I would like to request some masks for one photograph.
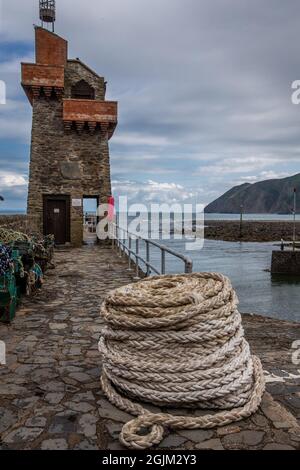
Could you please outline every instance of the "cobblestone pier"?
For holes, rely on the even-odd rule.
[[[99,307],[105,295],[109,290],[133,281],[134,273],[127,270],[127,263],[108,248],[85,247],[80,249],[57,251],[55,255],[56,269],[47,271],[44,288],[32,299],[24,299],[12,326],[0,324],[0,340],[5,341],[7,350],[7,365],[0,367],[0,449],[123,449],[117,437],[122,426],[131,416],[117,409],[106,400],[100,388],[101,359],[97,346],[102,322],[99,316]],[[254,353],[258,354],[262,360],[268,381],[267,388],[260,410],[252,417],[239,423],[214,430],[200,430],[171,432],[160,445],[160,448],[193,449],[300,449],[300,366],[293,365],[291,358],[293,340],[300,340],[300,324],[279,321],[245,314],[243,320],[247,337]],[[185,411],[173,410],[174,414]],[[201,411],[191,411],[195,415]]]

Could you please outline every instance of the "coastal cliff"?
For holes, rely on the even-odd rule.
[[[208,205],[205,209],[205,213],[240,213],[242,205],[244,213],[261,214],[273,214],[290,214],[293,207],[293,202],[294,188],[298,188],[297,197],[297,204],[299,214],[300,212],[300,173],[293,176],[281,179],[274,179],[258,182],[254,184],[246,183],[232,188],[220,197]]]

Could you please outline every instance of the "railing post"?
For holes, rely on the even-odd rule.
[[[190,274],[193,273],[193,262],[190,260],[186,260],[185,263],[185,272],[186,274]]]
[[[119,253],[119,257],[123,256],[122,255],[121,237],[121,230],[119,227],[118,232],[118,241]]]
[[[165,275],[166,269],[166,254],[164,249],[162,247],[161,252],[161,274],[164,275]]]
[[[115,226],[112,222],[111,228],[112,244],[112,249],[116,248],[115,247]]]
[[[148,240],[145,240],[146,244],[146,255],[147,267],[146,276],[149,277],[151,273],[150,266],[149,267],[150,259],[150,245]]]
[[[128,247],[129,245],[128,256],[128,270],[131,270],[131,255],[132,241],[131,237],[129,234]]]
[[[126,252],[125,243],[126,241],[125,237],[126,233],[125,235],[125,231],[123,228],[123,256],[126,257]]]
[[[122,243],[121,245],[122,249],[122,258],[123,258],[125,253],[124,238],[124,229],[122,229],[122,235],[121,239]]]
[[[139,239],[137,236],[136,241],[136,278],[139,279],[139,261],[138,257],[139,253]]]

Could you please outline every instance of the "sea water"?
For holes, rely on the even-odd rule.
[[[280,249],[272,243],[244,242],[228,242],[216,240],[205,240],[203,248],[197,251],[186,251],[186,240],[162,240],[161,243],[180,253],[188,256],[192,259],[194,272],[221,272],[230,278],[239,298],[240,304],[239,308],[242,313],[255,313],[275,318],[300,322],[300,277],[292,276],[274,276],[270,274],[272,251]],[[166,253],[166,273],[184,273],[184,262]],[[243,217],[248,220],[281,220],[292,221],[291,215],[257,214],[248,214]],[[239,220],[239,214],[206,214],[206,220]],[[161,252],[155,247],[151,247],[151,264],[160,271]],[[141,255],[146,254],[142,243],[141,244]],[[296,218],[300,220],[299,213]]]

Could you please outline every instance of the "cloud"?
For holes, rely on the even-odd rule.
[[[226,174],[231,175],[237,173],[250,172],[266,166],[267,164],[265,160],[254,157],[249,157],[247,158],[230,158],[224,161],[222,160],[217,161],[214,165],[203,166],[199,167],[198,172],[204,175],[209,175],[213,174],[226,175]]]
[[[30,139],[31,125],[31,121],[27,115],[27,113],[22,113],[22,106],[18,106],[16,111],[12,111],[7,108],[4,113],[0,115],[0,139],[11,139],[15,141],[18,140],[27,144],[29,144]]]
[[[4,189],[13,187],[18,186],[25,186],[27,185],[27,181],[24,176],[18,175],[20,174],[15,174],[13,173],[0,171],[0,187]]]
[[[174,182],[160,182],[149,180],[140,182],[131,180],[119,179],[112,180],[113,192],[117,198],[121,196],[126,196],[130,204],[136,203],[153,204],[159,204],[163,203],[172,204],[177,203],[181,204],[188,203],[196,203],[196,200],[199,195],[197,191],[190,190]]]
[[[133,147],[138,145],[154,147],[160,146],[164,146],[170,144],[167,137],[152,135],[146,135],[146,133],[143,135],[132,132],[130,133],[120,133],[115,137],[114,142],[115,144],[124,145],[129,145]]]
[[[290,176],[289,173],[284,173],[286,172],[279,173],[271,170],[269,171],[261,171],[259,174],[250,176],[241,176],[237,182],[236,181],[236,185],[242,184],[246,182],[253,183],[255,183],[263,180],[276,179],[284,178]]]
[[[24,209],[25,207],[27,195],[27,187],[28,183],[27,178],[23,175],[16,173],[4,171],[0,170],[0,193],[4,198],[4,202],[1,202],[0,210],[19,209]]]
[[[3,80],[6,85],[6,104],[0,106],[0,139],[11,139],[15,141],[17,140],[27,144],[30,140],[31,120],[31,108],[26,98],[24,98],[24,93],[20,85],[20,63],[30,61],[33,59],[28,56],[19,56],[1,61],[0,59],[0,79]]]
[[[136,184],[135,193],[140,197],[152,199],[151,184],[144,190],[140,187],[146,180],[161,184],[175,184],[192,190],[171,188],[175,199],[189,193],[205,194],[206,202],[220,195],[236,181],[249,181],[275,175],[293,174],[299,172],[300,152],[300,107],[291,104],[291,83],[299,77],[298,46],[300,3],[293,0],[272,0],[270,9],[270,2],[226,0],[107,0],[90,0],[88,6],[78,0],[66,0],[57,3],[57,33],[69,39],[70,57],[79,57],[108,80],[108,99],[119,100],[119,126],[110,143],[113,179],[128,179]],[[0,167],[12,172],[23,162],[24,167],[28,164],[31,112],[30,106],[19,84],[20,76],[19,62],[32,60],[34,35],[31,23],[38,22],[38,6],[36,0],[4,0],[3,19],[0,39],[3,45],[0,57],[0,79],[6,80],[8,91],[8,107],[0,107],[0,145],[10,146],[11,161],[7,161],[7,149],[0,152]],[[164,199],[167,191],[155,187],[155,197]]]

